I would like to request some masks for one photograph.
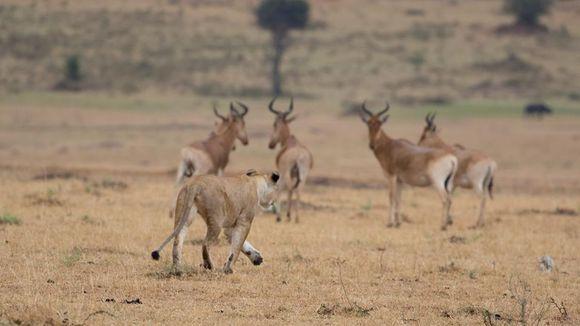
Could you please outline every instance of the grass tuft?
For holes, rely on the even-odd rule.
[[[0,216],[0,225],[4,224],[9,225],[19,225],[21,224],[21,220],[16,216],[8,213],[5,214]]]

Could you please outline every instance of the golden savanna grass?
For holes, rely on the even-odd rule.
[[[256,268],[241,256],[231,275],[201,269],[200,243],[206,231],[200,219],[193,224],[185,248],[185,267],[179,273],[171,270],[171,252],[166,249],[157,263],[148,255],[172,230],[173,222],[167,218],[180,147],[209,133],[215,119],[210,108],[214,101],[225,111],[230,100],[240,99],[251,107],[246,120],[250,146],[237,145],[226,172],[232,175],[250,169],[273,170],[275,153],[266,148],[274,116],[267,112],[269,81],[269,34],[256,28],[253,11],[258,1],[174,1],[2,0],[0,9],[0,153],[0,324],[403,324],[438,325],[495,324],[580,324],[580,188],[579,33],[579,1],[556,1],[551,14],[541,19],[550,32],[526,37],[496,34],[496,28],[511,21],[500,13],[502,1],[346,1],[312,1],[312,23],[305,31],[294,33],[283,66],[285,88],[294,94],[298,119],[290,128],[314,153],[314,169],[302,196],[301,223],[275,223],[273,214],[257,215],[249,239],[263,254],[265,262]],[[488,202],[487,227],[474,231],[478,200],[469,191],[457,190],[452,209],[456,223],[446,232],[440,232],[441,206],[435,192],[428,189],[405,189],[402,206],[406,221],[400,229],[386,229],[388,199],[383,174],[369,149],[366,126],[348,108],[366,98],[377,110],[387,99],[393,102],[391,117],[384,129],[391,135],[417,141],[427,112],[436,110],[443,139],[485,151],[499,163],[494,200]],[[65,58],[80,54],[84,91],[76,94],[48,93],[62,78]],[[543,120],[521,118],[521,108],[532,99],[548,99],[556,114]],[[223,238],[212,254],[217,267],[225,260],[227,246]],[[540,271],[538,258],[549,254],[556,264],[553,272]]]
[[[68,95],[26,94],[7,98],[0,105],[0,213],[19,217],[21,225],[0,224],[0,323],[111,324],[261,324],[483,324],[486,313],[495,325],[519,319],[522,298],[527,300],[525,320],[554,324],[579,322],[580,264],[580,217],[579,120],[576,115],[557,115],[543,120],[523,119],[515,105],[481,118],[478,107],[497,107],[481,103],[458,112],[452,108],[441,108],[438,123],[446,139],[484,150],[499,161],[495,199],[489,203],[487,226],[477,231],[468,228],[475,223],[477,199],[465,190],[457,191],[453,207],[455,223],[448,232],[439,231],[441,206],[433,190],[409,189],[404,192],[402,209],[408,221],[399,229],[386,229],[387,195],[381,172],[368,147],[367,131],[357,116],[342,116],[337,101],[296,100],[296,110],[301,115],[292,129],[315,155],[315,166],[303,196],[301,223],[275,223],[273,214],[258,215],[248,239],[264,254],[265,263],[257,267],[241,256],[232,275],[201,269],[200,243],[206,229],[199,219],[192,225],[185,249],[185,268],[179,276],[170,270],[170,250],[165,250],[159,263],[150,259],[149,252],[170,232],[173,222],[166,217],[174,179],[167,171],[175,169],[179,147],[210,132],[214,118],[210,111],[210,99],[187,97],[172,98],[149,95],[108,98],[102,94]],[[250,146],[238,145],[227,172],[238,173],[248,168],[273,169],[275,153],[266,149],[273,116],[267,112],[265,100],[246,100],[251,109],[247,121]],[[396,106],[385,129],[389,134],[417,141],[426,110],[411,111]],[[549,254],[556,263],[552,273],[539,271],[538,257]],[[214,249],[214,261],[221,265],[226,255],[225,239]],[[568,320],[549,301],[552,297],[567,308]],[[140,303],[125,303],[138,298]]]

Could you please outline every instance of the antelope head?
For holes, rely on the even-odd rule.
[[[425,120],[426,124],[421,135],[420,139],[420,143],[427,139],[431,138],[436,135],[437,131],[437,127],[434,122],[434,119],[436,115],[436,113],[430,113],[426,115]]]
[[[361,106],[360,116],[363,122],[368,126],[369,134],[369,148],[374,149],[375,142],[383,124],[388,120],[390,114],[386,114],[390,107],[390,106],[387,102],[385,109],[375,114],[366,108],[366,100]]]
[[[248,113],[249,110],[247,106],[240,102],[236,101],[237,107],[238,105],[242,110],[237,110],[233,103],[230,103],[230,114],[227,118],[228,125],[235,130],[235,134],[237,139],[241,141],[243,145],[248,145],[249,142],[245,126],[244,116]]]
[[[285,141],[290,135],[289,124],[296,119],[296,115],[290,117],[290,115],[293,110],[293,98],[291,98],[289,106],[286,111],[279,111],[274,108],[274,103],[277,98],[273,98],[269,104],[269,111],[273,113],[276,117],[274,122],[273,129],[270,139],[269,146],[270,149],[274,149],[278,143],[282,143],[283,146]]]

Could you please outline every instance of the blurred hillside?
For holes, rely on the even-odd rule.
[[[386,98],[406,104],[443,103],[460,99],[492,98],[497,99],[533,99],[554,98],[580,100],[580,1],[556,1],[552,13],[542,19],[550,32],[533,35],[499,35],[495,30],[513,19],[501,12],[502,1],[457,0],[391,1],[366,0],[360,1],[334,0],[312,1],[312,23],[306,31],[292,34],[293,43],[287,52],[283,65],[286,91],[309,97],[331,97],[339,101],[369,97]],[[208,96],[263,96],[269,94],[270,44],[269,34],[256,26],[254,12],[257,1],[163,0],[101,1],[79,0],[1,0],[0,5],[0,92],[51,90],[62,80],[65,62],[70,56],[79,56],[83,90],[128,93],[142,92],[181,93]]]

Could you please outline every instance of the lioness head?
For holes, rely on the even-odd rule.
[[[275,171],[269,174],[261,174],[254,170],[250,170],[246,172],[246,175],[256,180],[258,200],[259,205],[265,208],[269,207],[273,204],[276,199],[278,195],[278,182],[280,178],[279,172]]]

